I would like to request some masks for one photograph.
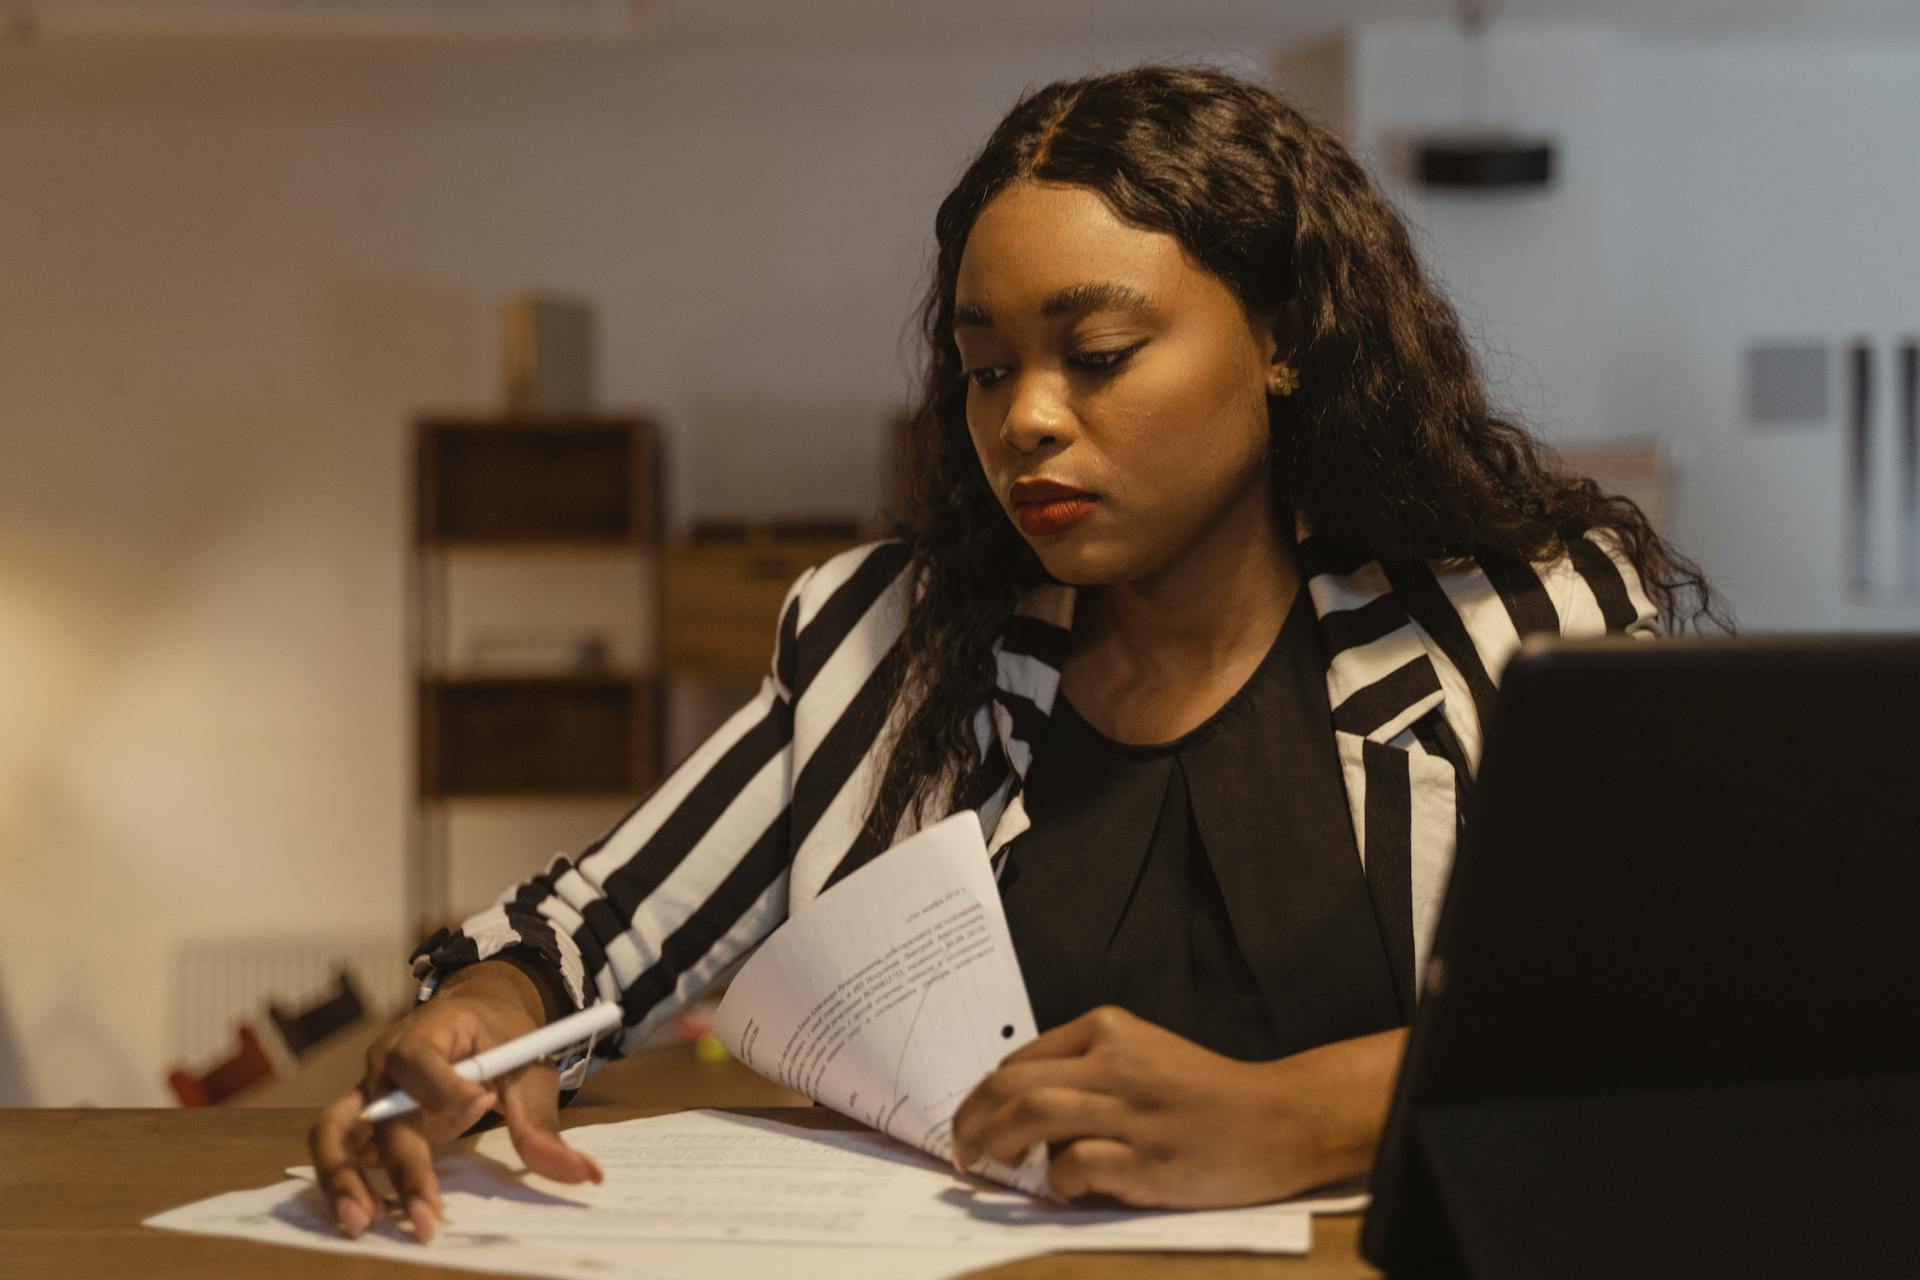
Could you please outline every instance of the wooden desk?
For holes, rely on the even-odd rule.
[[[0,1273],[36,1280],[113,1280],[121,1275],[170,1280],[261,1276],[281,1280],[332,1277],[426,1280],[429,1276],[476,1277],[483,1273],[446,1269],[425,1272],[403,1264],[141,1228],[141,1220],[163,1210],[221,1193],[280,1181],[286,1166],[308,1162],[304,1136],[313,1117],[312,1109],[0,1110]],[[1217,1280],[1347,1280],[1378,1275],[1356,1256],[1357,1216],[1316,1220],[1313,1253],[1307,1258],[1149,1254],[1054,1254],[975,1273],[1001,1280],[1080,1280],[1084,1278],[1208,1277]],[[645,1071],[626,1072],[624,1063],[604,1070],[562,1115],[563,1125],[606,1122],[662,1113],[676,1108],[619,1101],[621,1080],[645,1094]],[[809,1108],[750,1108],[759,1114],[820,1127],[858,1127],[829,1110]]]

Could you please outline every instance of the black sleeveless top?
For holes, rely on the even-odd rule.
[[[1404,1023],[1353,836],[1334,740],[1316,617],[1303,588],[1267,655],[1245,685],[1205,723],[1175,741],[1146,747],[1117,743],[1096,731],[1059,696],[1024,783],[1031,828],[1011,843],[1000,881],[1007,919],[1041,1031],[1102,1004],[1115,1004],[1216,1051],[1242,1060],[1267,1060]]]

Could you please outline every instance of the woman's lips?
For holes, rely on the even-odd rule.
[[[1060,533],[1088,514],[1095,504],[1095,499],[1086,497],[1041,503],[1016,505],[1016,519],[1023,531],[1033,536],[1045,536]]]
[[[1093,494],[1057,482],[1042,480],[1016,482],[1010,489],[1016,521],[1022,530],[1031,536],[1046,536],[1062,532],[1089,513],[1097,500]]]

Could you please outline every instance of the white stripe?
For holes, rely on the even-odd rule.
[[[1330,613],[1359,608],[1371,603],[1393,589],[1379,561],[1368,562],[1346,577],[1323,573],[1309,580],[1308,589],[1318,614],[1323,618]]]
[[[1343,777],[1357,849],[1363,871],[1366,859],[1366,774],[1364,762],[1364,737],[1337,730],[1334,735],[1336,749]]]
[[[1348,700],[1413,661],[1427,655],[1428,650],[1417,628],[1410,621],[1393,631],[1365,644],[1348,649],[1335,656],[1329,666],[1327,680],[1331,707],[1336,711]],[[1405,720],[1404,710],[1397,715],[1372,736],[1380,739],[1405,726],[1394,722]],[[1429,696],[1415,704],[1423,709],[1432,704]]]
[[[1061,675],[1060,670],[1032,655],[1006,652],[995,646],[997,685],[1000,689],[1026,697],[1036,705],[1043,714],[1051,714]]]
[[[661,884],[637,904],[626,928],[606,949],[609,962],[622,989],[659,960],[665,942],[707,902],[785,809],[792,789],[788,761],[784,753],[767,762],[722,814],[699,838]]]
[[[1431,754],[1409,754],[1411,912],[1416,993],[1421,989],[1449,872],[1452,864],[1456,835],[1455,770],[1445,759]]]
[[[549,894],[535,904],[535,911],[547,921],[552,928],[560,953],[562,979],[576,1007],[584,1007],[586,974],[583,956],[571,933],[582,924],[581,916],[558,894]]]
[[[845,584],[868,558],[889,544],[877,541],[838,554],[819,566],[808,571],[795,585],[788,597],[799,591],[801,602],[797,624],[801,630],[806,628],[839,587]]]
[[[640,1021],[622,1034],[623,1051],[640,1045],[658,1027],[703,994],[732,965],[766,938],[785,918],[789,896],[788,874],[783,871],[706,953],[678,975],[670,994],[644,1013]]]
[[[1641,639],[1657,638],[1661,635],[1658,611],[1645,591],[1639,574],[1625,554],[1618,536],[1612,530],[1596,529],[1586,531],[1585,537],[1599,547],[1615,565],[1619,572],[1629,599],[1636,612],[1635,621],[1628,626],[1627,633]]]
[[[1484,668],[1497,685],[1505,666],[1520,646],[1520,637],[1504,604],[1493,585],[1478,565],[1441,572],[1435,569],[1438,583],[1461,621]]]
[[[1024,791],[1014,793],[999,814],[988,836],[988,855],[990,859],[995,858],[1006,845],[1030,829],[1031,820],[1024,803]],[[996,879],[1004,865],[996,869]]]
[[[1606,622],[1595,595],[1569,557],[1564,556],[1553,562],[1536,567],[1555,596],[1556,607],[1560,617],[1561,635],[1570,638],[1583,638],[1603,635],[1606,631]]]
[[[1013,718],[1006,708],[995,702],[991,709],[1002,748],[1015,774],[1024,779],[1031,762],[1032,746],[1016,737]]]
[[[908,579],[903,572],[880,593],[799,694],[795,704],[793,753],[795,778],[803,772],[814,751],[839,722],[853,700],[904,629]]]
[[[791,910],[814,898],[851,847],[860,830],[882,774],[884,758],[890,744],[884,734],[872,742],[815,823],[793,857],[794,877],[790,892]]]

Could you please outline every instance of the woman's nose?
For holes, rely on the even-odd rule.
[[[1027,375],[1016,382],[999,434],[1002,444],[1024,455],[1064,444],[1072,437],[1074,431],[1071,411],[1045,377]]]

